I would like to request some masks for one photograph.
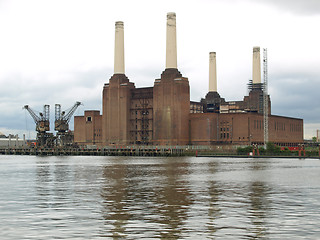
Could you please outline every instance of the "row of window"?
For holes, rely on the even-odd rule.
[[[229,132],[225,133],[226,132],[220,134],[220,139],[229,139]]]
[[[263,121],[264,120],[254,120],[254,129],[263,129],[264,128]]]
[[[150,104],[150,101],[145,99],[145,100],[141,102],[138,104],[131,104],[131,109],[136,108],[142,108],[142,106],[151,107],[152,107],[152,104]]]
[[[136,109],[136,111],[132,111],[131,113],[132,115],[136,115],[137,116],[140,111],[140,115],[144,115],[142,116],[147,115],[149,115],[150,114],[148,110],[137,111]]]
[[[227,133],[221,133],[220,135],[220,139],[227,139],[232,138],[231,134]],[[248,137],[239,137],[239,140],[243,140],[248,139]]]
[[[290,124],[290,132],[301,132],[302,130],[302,125],[300,124]]]
[[[195,104],[191,104],[190,107],[190,113],[203,113],[203,106],[201,105]]]
[[[133,133],[131,133],[131,140],[136,140],[137,142],[137,140],[141,141],[145,141],[149,140],[149,132],[147,131],[142,131],[140,137],[138,136],[137,132]]]
[[[227,121],[224,121],[220,122],[220,139],[229,139],[231,136],[230,131],[229,133],[230,127],[229,122]]]
[[[94,135],[96,137],[100,137],[101,135],[101,129],[95,129],[94,132],[95,132]],[[97,133],[96,134],[96,132],[97,132]]]
[[[277,131],[286,131],[286,124],[282,122],[275,122],[274,125],[274,130]],[[302,126],[299,124],[290,124],[290,132],[297,132],[302,131]],[[264,127],[264,125],[263,120],[254,120],[254,129],[258,129],[262,130]]]
[[[151,119],[149,118],[142,118],[144,119],[138,118],[140,119],[136,118],[134,119],[130,119],[130,121],[135,121],[135,123],[142,122],[143,123],[147,123],[152,121],[152,117]]]
[[[146,129],[150,128],[149,127],[148,123],[147,125],[141,126],[141,128]],[[138,125],[135,125],[135,129],[138,129]]]
[[[286,127],[285,123],[277,122],[275,122],[275,130],[278,131],[285,131],[286,129]]]

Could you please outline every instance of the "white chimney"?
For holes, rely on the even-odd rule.
[[[252,76],[253,84],[261,83],[261,71],[260,54],[260,47],[253,47],[253,61]]]
[[[167,14],[167,26],[166,45],[166,69],[171,68],[173,68],[177,69],[177,55],[176,36],[176,14],[172,12],[168,13]]]
[[[115,24],[115,43],[114,62],[114,74],[123,74],[125,73],[124,54],[124,25],[122,21],[117,21]]]
[[[217,92],[217,79],[216,62],[216,52],[210,52],[209,55],[209,92]]]

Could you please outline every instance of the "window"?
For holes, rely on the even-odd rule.
[[[88,122],[92,122],[92,117],[90,116],[88,116],[86,120]]]

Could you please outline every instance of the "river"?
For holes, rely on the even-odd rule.
[[[0,239],[157,239],[320,239],[320,160],[278,159],[253,159],[189,157],[176,158],[70,156],[66,157],[12,156],[1,155],[0,160]]]

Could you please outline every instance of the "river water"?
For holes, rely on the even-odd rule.
[[[76,156],[72,157],[0,156],[0,239],[183,239],[320,239],[320,160],[274,159],[200,158],[191,157],[177,158],[118,157],[92,157]]]

